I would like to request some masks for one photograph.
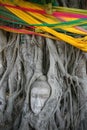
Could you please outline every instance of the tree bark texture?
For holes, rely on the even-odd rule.
[[[58,41],[52,40],[48,38],[44,38],[39,36],[19,34],[15,34],[6,32],[0,30],[0,130],[86,130],[87,126],[87,54],[76,48],[62,41]],[[84,5],[81,0],[59,0],[59,4],[63,6],[73,7],[80,8],[87,8],[87,2],[84,0],[84,4],[86,2]],[[31,106],[33,104],[35,105],[34,101],[43,103],[42,107],[36,105],[33,109]],[[39,107],[40,107],[40,111],[37,115],[34,111],[38,112]],[[36,100],[38,95],[39,95],[38,101]],[[43,94],[47,92],[50,94]],[[35,91],[31,89],[37,89]],[[44,90],[41,89],[44,87]]]

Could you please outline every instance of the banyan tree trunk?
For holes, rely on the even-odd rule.
[[[76,48],[62,41],[58,41],[52,40],[48,38],[44,38],[39,36],[19,34],[15,34],[6,32],[0,30],[0,130],[86,130],[87,126],[87,54]],[[86,0],[84,0],[84,5],[81,0],[59,0],[59,4],[63,6],[73,7],[80,8],[87,8],[87,4]]]

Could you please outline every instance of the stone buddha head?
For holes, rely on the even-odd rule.
[[[50,96],[51,90],[49,84],[45,81],[40,81],[42,80],[38,81],[35,81],[31,86],[30,99],[31,109],[33,113],[37,115],[37,113],[38,115],[44,106],[46,102]]]

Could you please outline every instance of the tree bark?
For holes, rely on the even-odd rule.
[[[48,38],[43,38],[39,36],[33,36],[21,34],[16,34],[5,32],[0,29],[0,130],[86,130],[87,126],[87,68],[87,54],[76,48],[62,41],[58,41],[52,40]],[[39,83],[43,82],[47,84],[47,86],[44,85],[44,92],[48,85],[51,93],[44,103],[39,114],[34,113],[31,107],[31,92],[32,88],[39,88],[38,92],[33,94],[33,98],[36,99],[40,95],[39,99],[42,103],[46,97],[46,94],[40,93],[42,87]],[[87,9],[87,4],[86,0],[82,4],[82,0],[59,0],[59,5],[78,8],[82,8]],[[38,81],[38,86],[32,85]]]

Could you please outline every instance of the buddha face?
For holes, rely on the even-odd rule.
[[[48,98],[49,98],[50,94],[50,87],[45,86],[41,86],[41,84],[38,84],[38,87],[37,84],[35,88],[34,86],[31,90],[31,108],[34,114],[37,114],[35,115],[39,114],[43,107]],[[43,84],[42,83],[42,85],[43,85]]]

